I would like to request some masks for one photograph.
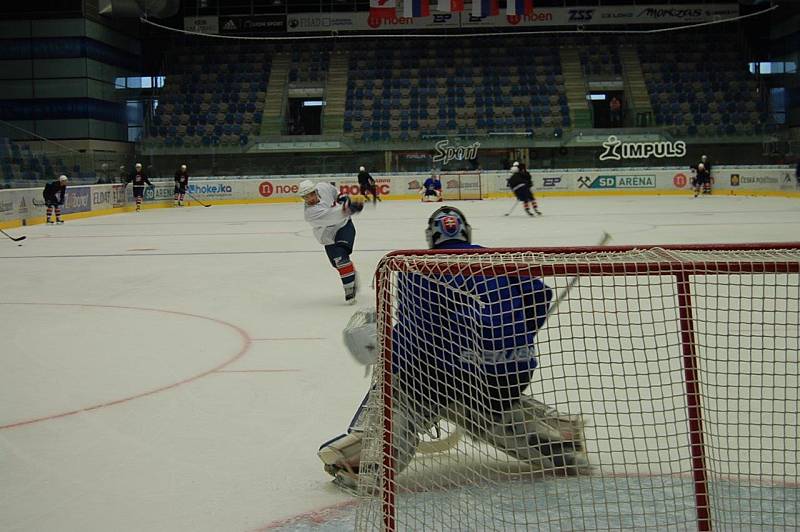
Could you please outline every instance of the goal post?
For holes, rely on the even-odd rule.
[[[800,385],[800,244],[745,245],[399,251],[388,255],[379,263],[376,280],[381,358],[374,372],[360,467],[356,528],[391,530],[519,529],[553,530],[798,528],[800,481],[798,469],[798,389]],[[422,440],[443,439],[459,429],[464,432],[436,453],[414,453]],[[531,382],[515,382],[507,368],[515,368]],[[535,369],[528,373],[520,370],[535,357]]]
[[[483,199],[483,190],[480,171],[443,171],[439,173],[439,177],[442,184],[442,199],[447,201],[452,200],[478,200]]]

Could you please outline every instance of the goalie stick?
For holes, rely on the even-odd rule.
[[[557,296],[553,303],[548,309],[545,317],[548,317],[555,312],[560,302],[568,297],[569,293],[579,280],[578,276],[571,278],[567,285]],[[604,231],[599,242],[595,246],[601,247],[607,245],[611,240],[611,235]]]
[[[1,233],[10,239],[15,242],[19,242],[26,239],[27,237],[23,235],[24,236],[17,237],[13,237],[1,229],[0,232]]]
[[[198,203],[204,207],[208,207],[212,206],[210,204],[206,204],[201,201],[193,195],[191,193],[187,192],[186,195],[188,196]]]

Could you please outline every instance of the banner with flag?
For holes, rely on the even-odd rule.
[[[415,17],[425,17],[430,16],[429,4],[429,0],[404,0],[403,12],[403,16],[412,18]]]
[[[511,16],[516,15],[530,15],[533,11],[533,0],[507,0],[507,15]]]
[[[370,18],[385,19],[391,19],[396,18],[397,14],[396,12],[397,0],[370,0],[370,9],[369,14]]]
[[[437,10],[439,11],[452,13],[464,11],[464,0],[438,0]]]
[[[499,15],[499,7],[498,0],[473,0],[473,8],[472,15],[475,17],[486,17]]]

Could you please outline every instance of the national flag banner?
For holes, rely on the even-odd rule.
[[[370,0],[370,18],[389,19],[396,18],[397,14],[396,12],[397,4],[397,0]]]
[[[408,18],[419,17],[425,17],[430,16],[429,4],[429,0],[404,0],[403,12],[403,16]]]
[[[438,5],[437,7],[438,11],[454,13],[464,11],[464,0],[438,0]]]
[[[473,8],[472,15],[475,17],[482,17],[495,16],[499,15],[499,5],[498,0],[473,0]]]
[[[516,15],[530,15],[533,11],[533,0],[507,0],[507,15],[511,16]]]

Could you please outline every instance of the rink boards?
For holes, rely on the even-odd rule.
[[[659,168],[629,168],[550,170],[532,172],[535,193],[542,196],[603,195],[690,195],[692,174],[683,167]],[[222,178],[193,177],[187,191],[197,199],[186,197],[188,205],[196,205],[196,200],[213,204],[237,204],[299,201],[297,191],[299,181],[309,178],[317,182],[331,182],[343,193],[358,194],[359,188],[356,178],[348,173],[298,176],[237,176]],[[800,197],[800,185],[792,168],[785,166],[719,166],[714,169],[714,194],[735,195],[772,195],[790,197]],[[108,214],[129,211],[132,207],[132,191],[119,184],[68,186],[63,212],[70,218]],[[0,190],[0,229],[44,222],[44,206],[40,188]],[[380,194],[384,199],[419,199],[419,190],[429,173],[406,172],[393,174],[373,173]],[[506,185],[508,171],[485,171],[480,173],[480,197],[487,198],[511,197]],[[145,189],[145,208],[171,206],[174,192],[172,180],[160,180],[153,178],[156,187]],[[443,196],[450,196],[462,186],[454,175],[442,174]]]

